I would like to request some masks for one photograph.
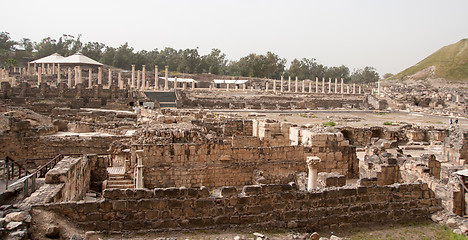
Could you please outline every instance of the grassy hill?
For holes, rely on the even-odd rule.
[[[416,78],[423,78],[427,77],[427,74],[417,74],[417,73],[430,67],[435,68],[435,73],[433,77],[438,77],[443,78],[449,80],[468,80],[468,39],[463,39],[458,42],[441,48],[415,65],[393,76],[391,79],[403,79],[408,76],[414,75],[415,74],[420,75]]]

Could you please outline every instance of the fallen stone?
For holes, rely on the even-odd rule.
[[[257,237],[263,238],[266,236],[260,233],[256,232],[252,234]]]
[[[19,240],[26,239],[27,235],[27,231],[25,230],[20,230],[10,233],[7,239],[11,239],[11,240],[15,239]]]
[[[84,238],[80,236],[76,235],[72,235],[74,236],[70,237],[70,240],[84,240]]]
[[[290,228],[297,228],[298,227],[298,223],[295,221],[289,221],[287,225],[289,229]]]
[[[312,233],[309,239],[312,240],[319,240],[320,238],[319,234],[317,232],[313,232],[315,233]]]
[[[330,240],[341,240],[343,239],[334,235],[333,234],[330,238]]]
[[[455,228],[459,225],[458,224],[456,220],[457,219],[451,218],[450,218],[446,221],[446,225],[451,228]]]
[[[14,213],[10,213],[5,216],[6,219],[9,219],[6,221],[16,222],[20,222],[24,221],[24,213],[22,212],[12,212]]]
[[[453,232],[455,234],[462,235],[463,233],[460,229],[456,228],[458,229],[454,229]]]
[[[48,227],[46,231],[45,236],[49,238],[58,238],[60,233],[60,229],[56,225],[52,225]]]
[[[11,231],[17,228],[22,225],[22,222],[11,222],[7,224],[6,229],[9,231]]]

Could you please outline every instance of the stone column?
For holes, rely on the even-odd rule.
[[[30,69],[30,62],[28,62],[27,69],[27,73],[25,74],[30,75],[31,74]]]
[[[141,88],[142,90],[146,88],[146,72],[145,65],[142,65],[142,75],[141,84]]]
[[[42,81],[42,71],[41,67],[39,67],[38,74],[38,85],[39,87]]]
[[[46,66],[43,62],[42,67],[42,74],[47,74],[46,70]]]
[[[78,66],[78,81],[81,85],[83,83],[82,76],[82,71],[81,66]]]
[[[226,83],[226,91],[229,91],[229,83]]]
[[[344,94],[344,81],[342,77],[341,80],[341,94]]]
[[[335,78],[335,91],[334,91],[336,95],[338,92],[338,80],[339,79]]]
[[[277,92],[276,87],[276,81],[274,78],[273,83],[273,92],[276,93]]]
[[[57,71],[57,86],[60,84],[61,80],[61,73],[60,64],[58,64],[57,67],[58,68]]]
[[[175,76],[174,79],[174,87],[172,88],[177,89],[178,85],[177,87],[177,76]]]
[[[51,74],[50,64],[47,64],[47,74]]]
[[[358,94],[361,94],[361,85],[359,85],[358,88]]]
[[[266,84],[265,88],[265,92],[268,92],[269,88],[269,84],[267,80],[265,83]]]
[[[246,89],[246,86],[244,82],[242,85],[243,87],[243,91],[247,90]]]
[[[315,190],[317,187],[317,183],[318,171],[317,166],[320,161],[321,163],[321,159],[317,157],[313,156],[309,157],[308,156],[306,162],[307,164],[309,173],[308,174],[308,179],[307,190],[310,191]]]
[[[112,85],[112,71],[113,70],[109,69],[108,76],[108,88],[110,89]]]
[[[192,82],[191,89],[194,90],[195,88],[195,80],[192,80]]]
[[[155,65],[155,76],[154,89],[157,90],[159,89],[158,82],[158,65]]]
[[[98,70],[98,85],[102,85],[102,67],[99,67]]]
[[[132,68],[131,79],[131,88],[134,89],[135,87],[135,66],[136,65],[132,64]]]
[[[297,94],[298,90],[298,78],[296,75],[295,80],[295,91]]]
[[[280,92],[283,92],[284,91],[283,88],[284,76],[281,76],[280,85]]]
[[[52,74],[55,74],[55,63],[53,63],[52,66]]]
[[[353,82],[353,86],[352,93],[355,94],[356,94],[355,82],[354,84]]]
[[[139,70],[137,70],[137,74],[136,85],[136,89],[139,89],[141,85],[141,71]]]
[[[124,89],[124,82],[122,80],[122,76],[121,72],[118,72],[118,81],[119,89]]]
[[[347,94],[350,94],[350,90],[349,85],[346,86],[347,90]]]
[[[68,88],[71,88],[72,86],[72,72],[70,67],[69,66],[67,71],[68,73]]]
[[[37,74],[37,65],[38,64],[34,63],[34,69],[33,74]]]
[[[317,89],[315,89],[316,91],[314,92],[318,93],[319,92],[318,85],[318,77],[316,77],[316,82],[315,86],[316,84],[315,88]]]
[[[135,184],[135,188],[139,189],[144,188],[143,173],[144,166],[142,162],[142,156],[143,150],[136,150],[137,160],[136,179]]]
[[[164,90],[168,90],[169,89],[168,86],[168,66],[165,66],[165,85]]]
[[[93,69],[89,68],[88,79],[88,88],[92,88],[92,70]]]
[[[331,82],[331,78],[329,78],[328,91],[328,93],[331,93],[332,91],[331,86],[332,88]]]
[[[305,80],[302,80],[302,93],[305,93]]]
[[[378,81],[378,92],[377,90],[379,97],[380,95],[380,78]]]
[[[78,68],[76,65],[74,68],[74,74],[75,82],[74,86],[76,87],[78,83],[78,76],[79,78],[78,72]]]
[[[325,80],[323,76],[322,81],[322,93],[325,93]]]
[[[291,92],[291,76],[289,76],[288,79],[288,92]]]
[[[309,80],[309,93],[312,93],[312,82],[313,81]]]

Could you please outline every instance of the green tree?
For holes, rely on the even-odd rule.
[[[89,42],[85,44],[84,45],[81,52],[85,55],[93,59],[98,61],[102,58],[103,54],[103,48],[104,50],[106,46],[104,44],[97,42]]]
[[[1,32],[0,35],[0,62],[5,63],[6,60],[9,59],[15,49],[16,42],[12,40],[11,39],[8,32]]]
[[[378,81],[379,77],[379,75],[375,70],[375,68],[367,66],[363,69],[356,69],[351,76],[351,82],[358,83],[367,83],[374,82]]]

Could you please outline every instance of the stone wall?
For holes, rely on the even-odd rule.
[[[178,106],[185,108],[215,108],[220,109],[224,108],[237,109],[241,109],[245,108],[252,109],[269,109],[273,110],[282,109],[321,109],[344,108],[362,108],[364,103],[365,95],[357,95],[349,94],[344,97],[340,94],[304,93],[281,93],[275,94],[256,91],[255,92],[247,91],[216,91],[218,90],[209,91],[205,89],[198,89],[194,91],[190,90],[182,91],[178,91]]]
[[[208,189],[174,188],[147,190],[142,189],[112,190],[104,190],[104,200],[84,202],[70,202],[36,205],[32,207],[32,216],[37,211],[50,211],[65,217],[82,229],[97,231],[124,231],[147,230],[157,231],[172,230],[238,227],[259,227],[264,229],[299,228],[315,231],[329,227],[356,227],[365,224],[384,224],[396,222],[411,222],[428,218],[430,214],[441,209],[439,199],[434,198],[434,193],[424,184],[405,184],[377,187],[337,188],[313,192],[303,192],[290,185],[263,185],[245,186],[240,194],[234,187],[225,187],[221,189],[221,197],[210,196]],[[42,220],[33,218],[33,222]]]
[[[210,142],[199,144],[190,144],[144,145],[133,146],[133,152],[138,152],[134,149],[140,149],[137,156],[142,158],[144,169],[144,186],[148,188],[161,187],[196,187],[205,186],[209,187],[250,185],[254,182],[254,172],[261,172],[265,183],[288,183],[295,180],[296,172],[306,172],[307,168],[305,163],[304,150],[303,146],[257,147],[234,147],[229,144]],[[137,157],[132,157],[131,167],[136,165]]]
[[[42,136],[31,136],[23,137],[21,133],[9,133],[0,135],[0,158],[8,156],[15,160],[26,159],[52,158],[59,154],[100,154],[106,153],[110,145],[113,141],[128,138],[123,136],[105,136],[83,137],[74,136],[66,137],[59,137],[50,135]]]
[[[240,136],[252,136],[252,120],[240,119],[227,119],[221,120],[217,119],[213,119],[207,120],[203,119],[201,120],[191,120],[192,124],[205,127],[208,132],[213,131],[221,136],[228,137],[235,135]]]
[[[443,142],[445,138],[449,136],[449,131],[446,129],[438,129],[431,127],[425,128],[421,128],[416,126],[408,125],[404,125],[396,127],[380,127],[376,126],[372,127],[355,128],[351,127],[343,127],[339,128],[345,139],[348,140],[351,145],[360,146],[367,146],[371,145],[371,138],[378,138],[387,140],[392,141],[396,141],[396,143],[401,144],[407,143],[411,141],[416,142]]]
[[[87,155],[89,156],[73,157],[65,156],[61,161],[57,163],[55,167],[48,171],[45,177],[45,184],[43,185],[21,203],[21,207],[26,208],[34,204],[45,203],[69,201],[77,201],[82,199],[89,188],[91,179],[95,179],[97,177],[92,177],[92,173],[97,171],[96,167],[102,167],[96,164],[99,158],[97,155]]]
[[[349,141],[344,139],[343,134],[339,132],[337,133],[324,132],[320,133],[313,132],[307,129],[299,129],[298,139],[292,141],[296,141],[305,146],[306,156],[317,156],[322,160],[318,165],[318,172],[337,172],[340,174],[344,175],[348,178],[357,178],[359,175],[359,161],[356,154],[356,148],[349,145]]]

